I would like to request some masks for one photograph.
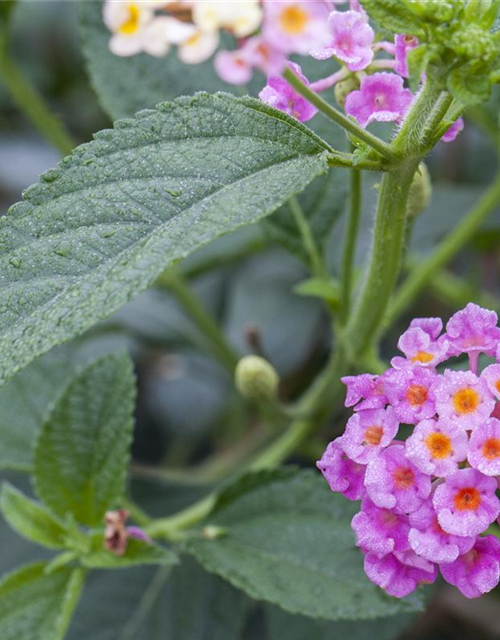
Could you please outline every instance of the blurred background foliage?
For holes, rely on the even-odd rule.
[[[213,358],[201,334],[163,283],[159,283],[73,344],[54,350],[0,389],[0,423],[14,424],[16,437],[0,446],[0,467],[10,466],[6,476],[29,469],[31,462],[30,446],[34,427],[70,371],[92,357],[125,345],[134,357],[138,373],[139,395],[131,491],[134,498],[154,516],[172,513],[205,494],[241,457],[270,437],[256,415],[237,394],[227,371]],[[166,583],[154,569],[130,570],[124,579],[118,572],[94,574],[68,638],[102,640],[136,638],[172,638],[173,629],[183,629],[182,640],[282,640],[327,640],[338,638],[390,640],[397,637],[430,640],[500,638],[500,630],[491,621],[498,618],[498,594],[492,594],[476,602],[466,602],[452,590],[440,592],[420,621],[401,618],[373,623],[325,623],[292,616],[273,607],[260,607],[192,562],[186,571],[177,571]],[[328,318],[318,298],[295,294],[296,287],[308,277],[291,214],[286,208],[267,222],[224,238],[181,263],[180,272],[190,280],[196,294],[218,320],[236,354],[257,353],[270,360],[281,376],[281,398],[295,399],[323,364],[331,343]],[[93,133],[112,124],[91,87],[80,48],[76,2],[21,2],[12,20],[12,55],[79,142],[88,141]],[[409,263],[430,252],[476,201],[497,170],[496,149],[472,116],[455,144],[439,144],[428,160],[434,188],[430,207],[415,221],[409,241]],[[395,353],[397,338],[412,316],[448,316],[472,298],[496,309],[499,299],[500,207],[447,269],[439,273],[411,309],[384,337],[381,356],[388,359]],[[0,209],[2,214],[39,175],[56,164],[60,155],[32,128],[0,85]],[[329,223],[325,228],[323,214],[312,220],[313,229],[326,243],[331,271],[337,272],[348,176],[339,169],[325,186],[320,213],[328,212]],[[357,252],[358,265],[367,257],[378,177],[367,174],[363,187],[363,216]],[[1,525],[0,572],[33,558],[33,549]],[[337,415],[295,461],[312,466],[327,442],[344,429],[345,416],[340,406]],[[314,210],[317,189],[303,195],[305,208]],[[173,81],[166,97],[182,92]],[[492,117],[499,117],[495,99],[489,107]],[[326,122],[317,116],[314,126],[324,130]],[[4,446],[9,451],[8,466],[1,455]],[[326,135],[335,140],[337,132],[330,129]]]

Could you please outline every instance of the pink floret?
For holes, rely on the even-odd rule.
[[[300,121],[304,122],[309,120],[317,113],[317,109],[298,93],[280,76],[269,76],[267,80],[267,85],[263,88],[259,94],[259,98],[264,102],[277,109],[284,112]],[[303,74],[299,65],[290,62],[289,65],[292,70],[306,85],[310,84]]]
[[[398,433],[399,423],[392,408],[388,407],[387,409],[373,409],[360,411],[351,416],[347,424],[345,432],[342,438],[342,447],[344,451],[352,460],[361,464],[365,464],[374,459],[380,451],[389,445]]]
[[[468,552],[474,546],[476,536],[464,537],[453,536],[445,532],[439,524],[437,516],[429,499],[418,511],[410,514],[409,519],[411,529],[408,536],[410,545],[414,552],[425,559],[439,564],[453,562],[461,554]]]
[[[401,444],[395,444],[380,452],[378,457],[371,461],[366,469],[365,482],[367,494],[376,505],[382,508],[393,509],[395,513],[407,514],[417,510],[429,495],[431,491],[431,477],[419,471],[416,466],[405,457],[405,447]]]
[[[485,380],[489,390],[496,398],[500,400],[500,364],[492,364],[484,369],[481,374],[481,379]]]
[[[415,366],[427,368],[434,368],[449,357],[448,349],[449,347],[447,340],[443,337],[434,339],[429,332],[429,327],[423,328],[420,326],[410,326],[410,328],[402,334],[398,342],[398,348],[405,354],[406,358],[396,357],[391,360],[391,365],[397,369],[409,368]]]
[[[328,483],[332,491],[341,493],[347,498],[351,500],[360,500],[365,495],[366,491],[364,486],[365,466],[359,464],[354,462],[347,457],[342,448],[342,438],[338,438],[330,442],[321,459],[317,462],[317,466]]]
[[[441,319],[436,317],[430,317],[426,318],[417,318],[413,319],[410,323],[410,328],[418,328],[427,333],[432,340],[437,340],[442,331],[443,327],[443,323]]]
[[[460,117],[453,123],[442,137],[442,141],[448,143],[454,141],[464,128],[465,124],[463,118]]]
[[[447,369],[440,377],[435,387],[436,405],[437,412],[440,417],[452,419],[466,429],[471,430],[489,418],[495,406],[495,401],[490,392],[486,383],[470,371],[455,371]]]
[[[430,584],[434,582],[437,576],[437,567],[432,563],[413,554],[415,558],[411,558],[407,551],[400,555],[392,554],[379,558],[374,554],[368,553],[365,557],[364,565],[365,571],[370,580],[386,591],[390,595],[400,598],[407,596],[415,590],[419,584]]]
[[[396,63],[394,69],[398,74],[404,77],[409,77],[409,72],[407,58],[408,52],[418,46],[418,40],[416,37],[405,35],[395,35],[395,59]]]
[[[362,504],[361,511],[354,516],[351,524],[356,536],[356,544],[365,551],[374,554],[380,558],[394,551],[403,551],[409,548],[408,535],[410,528],[407,516],[396,514],[389,510],[379,508],[369,499],[365,498]]]
[[[412,434],[405,442],[406,456],[421,472],[438,477],[446,477],[458,470],[458,464],[467,458],[468,438],[466,430],[454,422],[446,419],[437,420],[429,419],[421,422],[416,426]]]
[[[329,16],[328,23],[331,33],[331,38],[326,46],[312,48],[310,52],[311,56],[319,60],[325,60],[334,56],[345,63],[349,71],[359,71],[366,68],[371,62],[374,56],[371,46],[374,40],[374,31],[367,23],[359,12],[355,11],[338,12],[334,11]]]
[[[408,424],[414,424],[435,415],[435,398],[433,386],[438,378],[436,372],[423,368],[403,369],[399,370],[395,369],[389,370],[384,376],[384,384],[388,400],[394,408],[396,415],[401,422]]]
[[[439,523],[443,530],[453,535],[462,536],[474,536],[484,532],[500,513],[500,501],[496,496],[497,482],[495,478],[490,478],[471,468],[459,470],[446,478],[444,483],[439,485],[436,489],[433,498],[433,505],[438,517]]]
[[[347,388],[347,393],[345,402],[345,406],[348,407],[356,405],[355,410],[382,408],[387,404],[387,399],[384,390],[383,377],[371,374],[363,374],[356,376],[346,376],[340,379]]]
[[[364,77],[361,81],[360,90],[351,92],[347,97],[345,103],[345,112],[356,119],[362,127],[366,127],[372,120],[385,122],[394,121],[401,121],[406,113],[413,99],[413,95],[410,90],[404,88],[402,78],[398,75],[387,73],[377,73]]]
[[[496,476],[500,475],[500,421],[495,418],[491,418],[475,428],[471,436],[469,445],[468,460],[471,466],[487,476]]]
[[[496,326],[498,321],[497,314],[493,311],[484,309],[473,303],[469,303],[464,309],[457,312],[451,317],[446,326],[446,335],[450,345],[450,355],[459,355],[464,352],[481,352],[494,356],[500,340],[500,329]]]
[[[478,538],[473,548],[467,553],[462,555],[453,562],[440,567],[442,575],[447,582],[454,585],[468,598],[476,598],[496,587],[500,579],[500,541],[492,535]]]
[[[310,49],[327,43],[330,37],[327,19],[329,13],[326,3],[318,1],[282,0],[278,2],[274,0],[264,0],[264,17],[263,34],[267,41],[272,43],[275,48],[287,54],[292,53],[307,55]],[[287,28],[290,23],[289,18],[301,17],[299,29],[292,24],[292,28]]]

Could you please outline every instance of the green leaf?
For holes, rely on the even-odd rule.
[[[368,14],[370,18],[384,28],[396,33],[408,34],[416,36],[422,36],[424,32],[420,23],[417,17],[401,0],[376,0],[367,2],[362,6]]]
[[[55,345],[79,334],[120,307],[135,294],[149,286],[171,262],[185,256],[219,236],[256,221],[275,210],[317,176],[327,171],[328,145],[300,123],[250,98],[238,99],[228,95],[199,94],[141,113],[133,120],[117,122],[115,130],[101,131],[93,142],[81,146],[56,169],[43,175],[41,183],[25,191],[25,201],[13,207],[8,215],[0,220],[0,269],[3,291],[0,309],[0,381]]]
[[[339,495],[332,494],[321,477],[314,472],[286,469],[280,471],[251,474],[244,477],[223,493],[207,523],[227,528],[227,535],[213,540],[194,538],[186,542],[186,547],[206,569],[219,575],[254,598],[276,604],[287,611],[330,620],[375,618],[418,610],[423,606],[418,594],[402,600],[388,597],[384,592],[368,580],[364,573],[362,555],[356,547],[350,522],[358,507]]]
[[[480,104],[487,101],[490,97],[491,89],[489,74],[489,70],[480,62],[473,61],[457,68],[450,72],[447,79],[448,88],[455,98],[470,106]]]
[[[62,568],[47,575],[44,563],[36,563],[24,567],[4,577],[0,583],[0,637],[4,640],[62,640],[68,627],[83,586],[85,572],[81,569]]]
[[[402,631],[410,625],[414,616],[407,614],[366,621],[342,621],[334,622],[319,620],[314,620],[308,617],[296,615],[291,615],[279,608],[268,605],[266,609],[266,616],[269,633],[269,640],[321,640],[395,640],[400,637]]]
[[[83,566],[90,568],[127,568],[133,566],[152,564],[155,565],[175,565],[178,561],[176,554],[168,548],[159,546],[155,544],[150,544],[134,538],[129,538],[125,554],[121,556],[112,553],[105,549],[103,545],[104,539],[104,531],[93,532],[91,539],[91,552],[81,557],[81,562]]]
[[[38,495],[54,514],[64,518],[71,513],[80,524],[92,526],[101,524],[105,512],[123,495],[130,447],[132,439],[135,386],[131,362],[124,353],[108,356],[91,364],[77,377],[73,380],[55,407],[42,429],[35,451],[35,487]]]
[[[39,431],[46,420],[51,410],[69,382],[90,358],[84,354],[61,347],[32,363],[0,388],[0,405],[3,409],[0,413],[0,469],[30,472],[32,470],[34,445]]]
[[[56,519],[40,504],[28,498],[24,494],[8,483],[4,483],[0,495],[0,508],[4,517],[14,530],[27,539],[52,549],[60,549],[66,547],[67,532],[63,524]]]
[[[339,288],[330,280],[318,278],[311,278],[301,282],[294,287],[294,293],[304,296],[317,297],[332,303],[337,304],[340,302],[339,293]]]
[[[92,572],[87,580],[88,585],[68,635],[69,640],[241,640],[245,618],[247,600],[243,594],[215,576],[207,573],[192,559],[183,556],[182,562],[166,575],[164,567],[156,571],[149,567],[131,569],[124,574],[117,572]]]

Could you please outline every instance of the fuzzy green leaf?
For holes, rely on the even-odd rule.
[[[64,518],[71,513],[80,524],[91,526],[100,525],[105,512],[123,495],[133,427],[133,414],[135,398],[135,385],[131,362],[124,353],[103,358],[91,364],[73,380],[55,407],[42,429],[35,451],[35,487],[38,495],[54,514]]]
[[[66,547],[67,532],[63,524],[56,519],[40,504],[28,498],[24,494],[8,483],[4,483],[0,496],[0,508],[4,517],[14,530],[27,539],[52,549],[60,549]]]
[[[489,75],[489,69],[480,63],[472,62],[454,69],[448,76],[447,81],[448,88],[455,98],[470,106],[477,105],[487,101],[491,92],[491,85]]]
[[[154,544],[150,544],[134,538],[129,538],[125,554],[120,556],[112,553],[105,549],[103,545],[104,537],[104,532],[100,531],[92,534],[91,545],[92,545],[90,553],[81,557],[81,561],[82,565],[91,568],[125,568],[133,566],[146,565],[148,564],[165,566],[177,564],[178,560],[176,554],[168,548],[159,546]]]
[[[0,583],[0,639],[5,640],[62,640],[68,627],[83,586],[84,573],[82,569],[61,568],[49,574],[45,573],[45,563],[36,563],[24,567],[4,577]]]
[[[367,11],[369,17],[381,27],[389,30],[395,33],[410,34],[416,36],[420,36],[424,33],[417,17],[401,0],[372,0],[363,4],[363,8]]]
[[[300,123],[252,99],[220,95],[200,94],[139,113],[135,119],[117,122],[114,130],[101,131],[93,142],[81,146],[56,169],[42,176],[41,183],[25,191],[25,201],[14,206],[8,215],[0,220],[0,284],[3,293],[0,308],[0,382],[54,345],[79,334],[123,305],[134,295],[149,286],[169,264],[222,235],[270,214],[291,196],[305,188],[313,178],[327,171],[328,145]]]
[[[362,567],[362,556],[356,547],[350,523],[357,507],[339,495],[332,494],[321,477],[311,472],[286,469],[247,475],[223,493],[207,523],[223,527],[228,531],[225,536],[212,540],[193,538],[186,543],[187,548],[206,569],[219,575],[254,598],[276,604],[289,612],[333,620],[375,618],[417,610],[423,606],[418,594],[402,600],[391,598],[367,579]]]

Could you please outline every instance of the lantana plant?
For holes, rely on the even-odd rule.
[[[15,1],[0,3],[0,81],[29,119],[64,156],[0,221],[0,401],[14,406],[8,426],[0,428],[0,467],[29,473],[32,489],[3,484],[0,508],[10,528],[53,554],[10,572],[0,582],[0,639],[58,640],[92,636],[93,593],[111,599],[114,587],[98,589],[99,569],[126,569],[119,585],[138,590],[125,596],[127,619],[112,620],[103,638],[241,639],[247,612],[264,601],[270,640],[286,635],[278,629],[317,623],[295,615],[328,620],[321,629],[336,638],[336,621],[373,633],[378,620],[421,610],[439,575],[470,599],[494,590],[500,579],[500,499],[500,332],[495,311],[484,308],[493,299],[443,271],[500,203],[500,175],[436,246],[417,259],[408,253],[416,218],[426,215],[433,183],[425,161],[434,148],[454,144],[469,117],[486,130],[497,152],[500,146],[496,85],[500,82],[500,0],[230,0],[109,0],[78,3],[82,48],[93,86],[114,124],[79,146],[13,61],[9,41]],[[131,463],[136,385],[131,357],[98,341],[121,321],[117,311],[142,291],[177,302],[164,316],[184,314],[171,346],[187,338],[218,365],[204,377],[226,376],[219,428],[232,436],[219,447],[209,438],[188,451],[174,445],[166,466]],[[226,299],[208,306],[193,284],[198,274],[224,267],[234,277],[238,261],[279,242],[302,261],[302,281],[295,284],[294,295],[315,299],[331,330],[328,346],[315,345],[315,358],[291,384],[268,351],[259,327],[247,327],[244,339],[219,322]],[[138,361],[139,400],[149,392],[158,408],[164,400],[154,384],[182,377],[182,364],[163,352],[165,337],[148,341],[146,356],[138,357],[137,330],[124,345]],[[362,215],[363,177],[377,176],[370,254],[356,262],[359,235],[370,223]],[[423,292],[438,279],[452,317],[425,317]],[[160,498],[135,498],[137,476],[155,477]],[[404,316],[409,325],[397,342],[398,357],[387,330]],[[191,388],[186,408],[204,406],[204,397]],[[169,503],[181,476],[190,490]],[[189,409],[175,418],[189,428]],[[139,403],[137,431],[140,439],[143,416]],[[319,637],[318,627],[308,626],[307,637]],[[140,364],[155,361],[143,378]],[[148,314],[140,299],[136,315]],[[142,565],[156,566],[154,577]]]

